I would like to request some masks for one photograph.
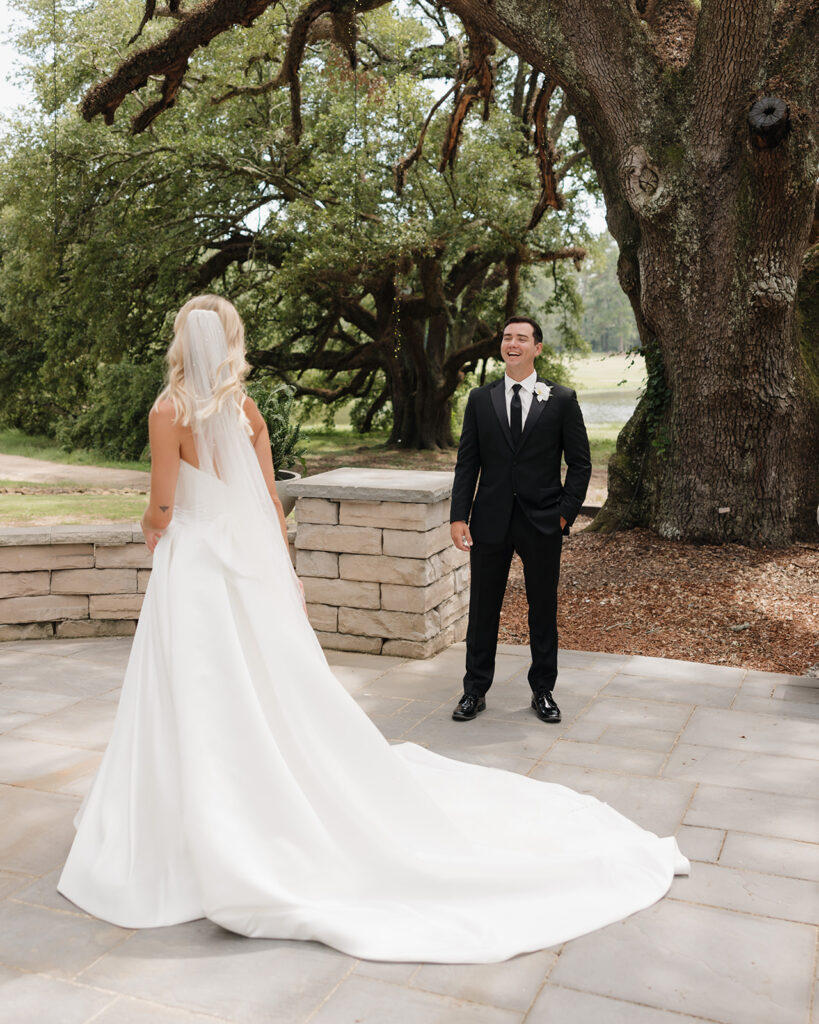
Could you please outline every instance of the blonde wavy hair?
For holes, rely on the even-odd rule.
[[[245,336],[243,320],[231,302],[218,295],[207,294],[192,298],[181,307],[174,320],[174,337],[166,355],[167,369],[166,385],[156,400],[155,407],[162,401],[170,401],[174,409],[174,418],[184,426],[195,426],[196,422],[217,413],[227,402],[234,403],[243,426],[248,433],[252,433],[243,405],[246,394],[245,381],[250,369],[245,357]],[[203,410],[195,410],[192,398],[185,386],[183,350],[183,342],[188,315],[194,310],[205,310],[217,312],[226,336],[228,356],[225,364],[229,372],[214,390],[212,401]]]

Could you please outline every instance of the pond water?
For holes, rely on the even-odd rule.
[[[631,416],[636,406],[640,393],[639,389],[618,388],[611,390],[587,392],[578,394],[578,398],[586,424],[619,423],[625,423]]]

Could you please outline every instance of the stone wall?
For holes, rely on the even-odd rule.
[[[151,558],[138,527],[130,524],[106,526],[63,526],[0,530],[0,640],[32,638],[129,635],[134,632],[150,572]]]
[[[127,636],[134,633],[151,570],[152,556],[145,545],[141,529],[137,524],[65,526],[0,529],[0,641],[54,637]],[[295,524],[289,530],[292,557],[295,562]]]
[[[296,491],[296,524],[290,528],[291,555],[304,586],[309,618],[323,647],[415,658],[426,658],[465,636],[468,601],[468,556],[452,546],[448,519],[452,473],[357,469],[339,469],[290,484]],[[0,529],[0,640],[57,637],[120,636],[133,634],[153,562],[137,525],[65,526]]]
[[[449,501],[452,473],[356,469],[339,469],[302,480],[290,485],[296,499],[296,570],[303,582],[310,620],[323,647],[417,658],[427,657],[465,637],[468,605],[468,556],[452,545],[449,523]]]

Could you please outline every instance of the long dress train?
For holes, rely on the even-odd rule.
[[[333,676],[301,606],[284,543],[273,524],[264,558],[249,543],[233,514],[228,487],[217,477],[182,463],[172,525],[158,545],[109,746],[77,819],[78,831],[58,887],[68,899],[99,918],[133,929],[169,925],[205,917],[241,935],[318,940],[361,958],[442,962],[491,962],[570,939],[627,916],[659,899],[688,866],[673,838],[657,838],[594,798],[512,773],[451,760],[412,744],[390,745]]]

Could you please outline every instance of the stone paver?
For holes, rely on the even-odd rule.
[[[759,1024],[802,1024],[808,1016],[811,994],[810,966],[815,950],[816,928],[703,906],[667,898],[651,908],[611,927],[568,943],[549,979],[556,983],[602,995],[729,1024],[748,1022]]]
[[[412,741],[463,760],[501,767],[593,794],[660,835],[675,832],[692,865],[691,877],[675,879],[668,898],[627,920],[560,946],[495,965],[394,964],[359,961],[318,944],[243,939],[202,920],[172,928],[132,932],[96,921],[61,898],[54,888],[73,835],[72,821],[107,741],[131,640],[115,639],[13,642],[0,646],[0,1024],[52,1021],[73,1024],[266,1024],[640,1024],[819,1024],[816,989],[819,885],[819,680],[646,658],[563,651],[557,692],[564,719],[558,727],[540,724],[528,707],[527,651],[502,645],[487,711],[473,723],[453,723],[449,716],[463,676],[463,644],[425,661],[343,652],[327,655],[337,677],[390,741]]]
[[[205,920],[167,928],[125,933],[128,937],[108,955],[100,957],[77,976],[78,982],[100,989],[145,999],[174,1008],[208,1014],[241,1024],[286,1024],[307,1019],[331,995],[352,970],[356,961],[320,944],[258,940],[250,942]]]

